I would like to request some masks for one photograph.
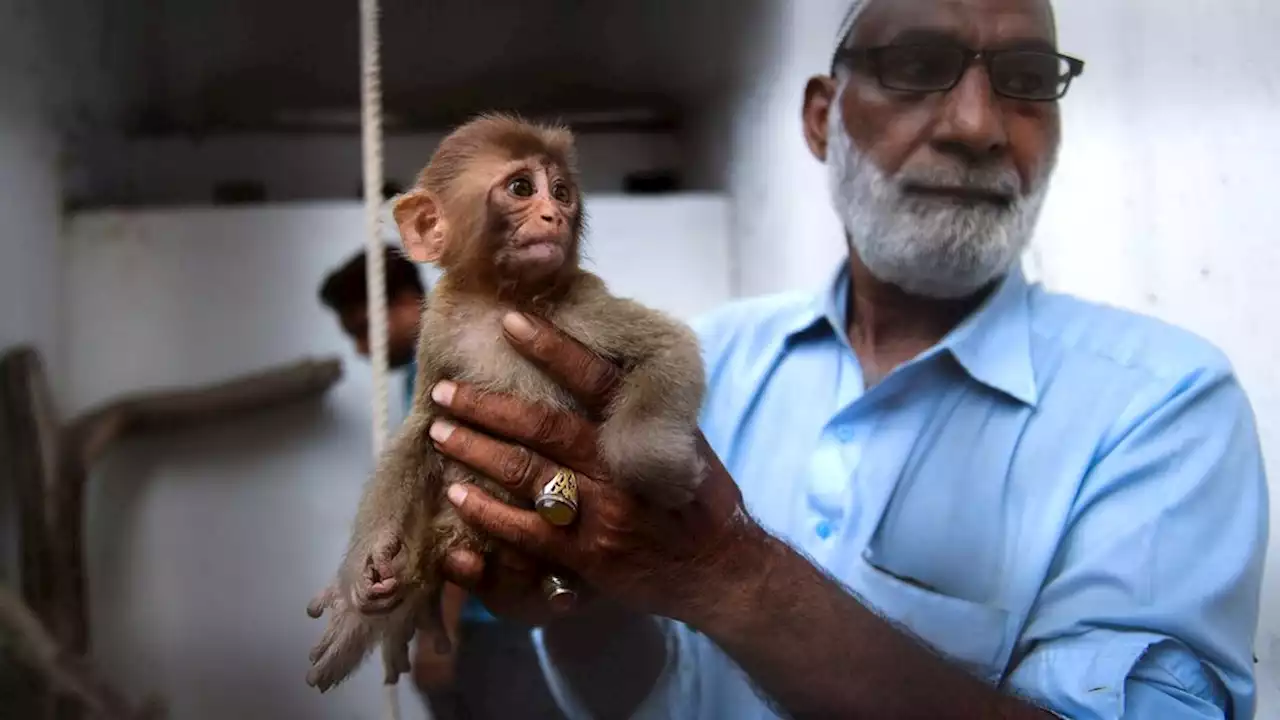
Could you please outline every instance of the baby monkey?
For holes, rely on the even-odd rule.
[[[394,213],[407,254],[415,261],[437,263],[444,272],[426,303],[417,353],[418,367],[413,408],[364,489],[347,552],[334,582],[314,599],[307,610],[314,617],[331,613],[322,639],[312,650],[308,683],[324,691],[347,678],[379,641],[388,684],[409,670],[408,645],[421,619],[434,631],[436,644],[448,647],[440,616],[443,558],[458,546],[485,553],[489,543],[457,517],[444,492],[451,483],[473,483],[506,502],[527,506],[498,484],[439,454],[427,431],[443,410],[430,399],[431,388],[444,378],[474,384],[484,391],[511,394],[534,403],[585,413],[572,397],[509,346],[500,321],[511,310],[541,317],[622,369],[622,381],[603,417],[598,446],[610,479],[657,503],[676,505],[690,500],[704,471],[694,443],[705,375],[696,338],[686,326],[656,311],[611,295],[600,278],[580,268],[579,255],[584,219],[573,137],[567,129],[533,124],[505,115],[484,115],[458,128],[441,143],[413,189],[395,200]]]

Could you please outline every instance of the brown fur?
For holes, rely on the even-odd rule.
[[[446,378],[478,385],[483,390],[514,395],[528,401],[579,411],[574,399],[515,351],[504,338],[500,319],[509,310],[535,312],[624,370],[623,383],[602,423],[599,450],[613,481],[627,485],[659,502],[674,504],[689,500],[703,471],[695,447],[695,431],[705,384],[697,339],[687,327],[658,312],[610,295],[603,281],[578,267],[578,247],[582,226],[581,200],[572,219],[570,245],[563,268],[534,287],[493,272],[491,255],[505,239],[497,237],[489,193],[496,172],[508,162],[530,156],[546,157],[576,182],[572,136],[564,129],[533,126],[513,118],[487,115],[460,128],[444,142],[420,177],[419,186],[449,220],[447,245],[439,261],[446,273],[431,294],[423,317],[413,409],[367,485],[356,517],[351,544],[335,584],[313,603],[313,610],[332,610],[326,635],[312,652],[313,667],[307,682],[324,690],[348,677],[376,642],[381,641],[388,683],[409,670],[407,647],[419,619],[439,626],[440,564],[447,552],[461,545],[483,551],[487,541],[458,519],[443,492],[453,482],[473,482],[504,501],[517,502],[503,487],[436,452],[427,431],[439,412],[429,396],[433,385]],[[403,603],[387,617],[361,615],[350,599],[381,539],[401,539],[396,561]],[[415,201],[407,200],[396,209],[403,228],[421,221]]]

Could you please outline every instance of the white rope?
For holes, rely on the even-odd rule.
[[[368,292],[368,323],[373,386],[372,443],[375,462],[380,458],[388,437],[388,407],[387,308],[384,247],[380,235],[380,220],[383,201],[382,193],[384,182],[383,169],[380,70],[379,10],[377,0],[360,0],[361,29],[362,111],[362,145],[366,224],[366,276]],[[390,720],[399,720],[398,685],[385,685],[386,716]]]

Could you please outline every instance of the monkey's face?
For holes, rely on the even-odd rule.
[[[492,218],[490,239],[494,263],[500,275],[513,280],[536,281],[554,275],[574,256],[579,214],[578,191],[568,173],[554,163],[542,157],[510,162],[501,167],[488,193],[488,202]]]

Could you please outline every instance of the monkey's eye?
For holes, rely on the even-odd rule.
[[[518,177],[511,180],[508,184],[507,189],[514,195],[520,197],[532,197],[535,193],[535,188],[532,182],[526,178],[522,177]]]
[[[551,191],[553,196],[557,201],[568,204],[571,200],[571,192],[568,186],[561,182],[557,182]]]

